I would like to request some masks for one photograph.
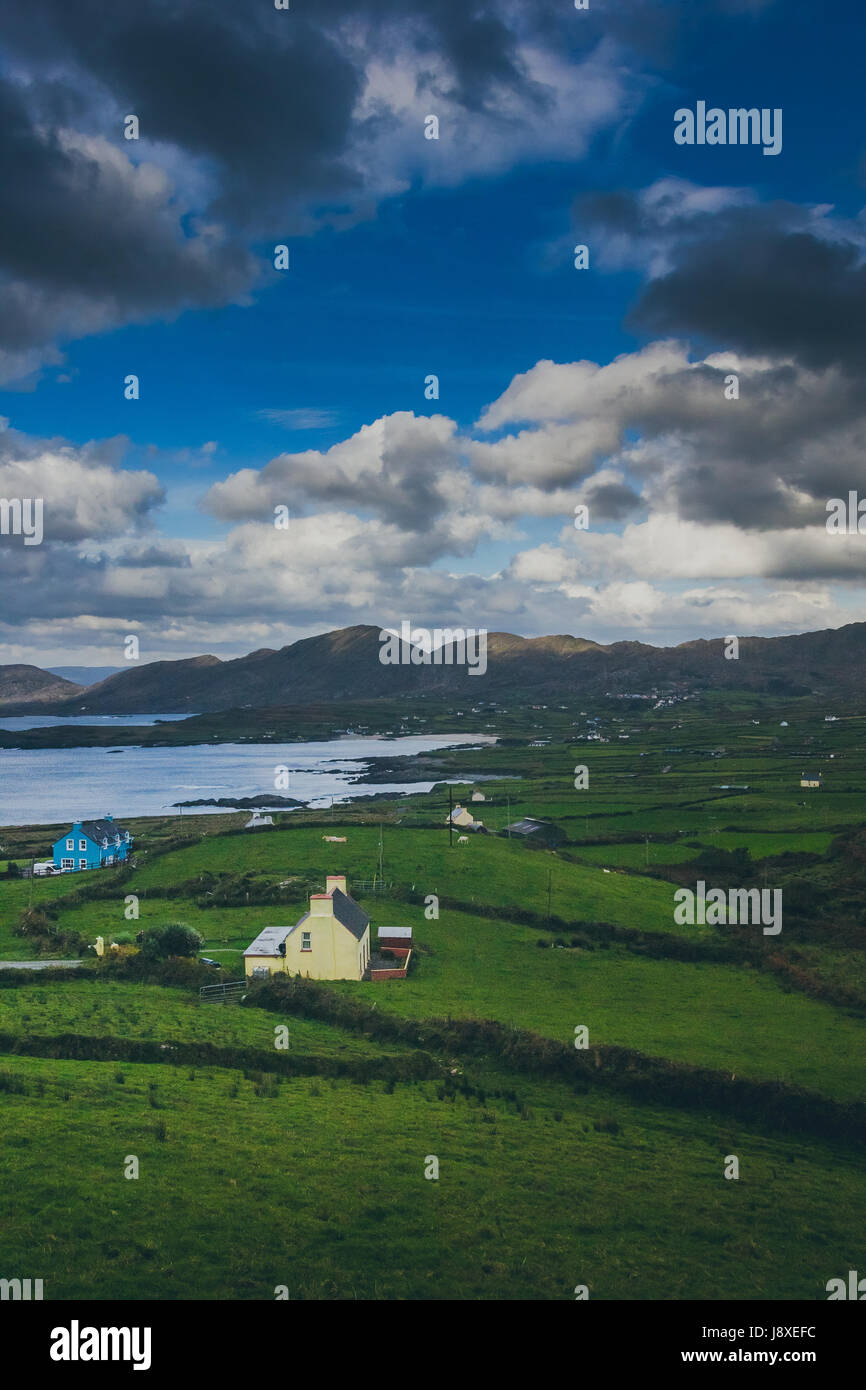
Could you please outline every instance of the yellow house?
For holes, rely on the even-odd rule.
[[[476,831],[482,828],[483,822],[476,820],[468,810],[458,803],[453,808],[450,814],[450,818],[446,818],[445,824],[448,825],[450,820],[455,827]]]
[[[311,895],[309,909],[294,926],[266,927],[244,952],[246,977],[276,973],[298,974],[315,979],[362,979],[370,957],[370,918],[348,894],[345,875],[327,875],[325,892]]]

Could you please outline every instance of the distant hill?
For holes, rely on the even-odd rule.
[[[381,664],[379,628],[359,625],[295,642],[278,650],[263,649],[227,662],[212,655],[128,667],[86,689],[39,697],[56,701],[51,712],[68,714],[207,713],[244,706],[264,707],[337,700],[409,697],[422,694],[464,702],[527,697],[547,701],[587,694],[713,689],[739,689],[791,695],[818,693],[856,693],[866,684],[866,622],[833,630],[774,638],[741,637],[738,660],[725,659],[725,639],[693,641],[664,649],[637,642],[620,642],[607,646],[565,635],[527,639],[510,633],[488,633],[486,675],[471,676],[464,665]],[[27,672],[47,683],[58,679],[27,666],[0,670]],[[34,696],[3,694],[6,701]]]
[[[33,665],[0,665],[0,703],[43,704],[67,700],[78,694],[83,689],[80,685],[34,666]]]
[[[87,687],[105,679],[123,668],[115,666],[96,667],[82,666],[69,666],[57,668],[49,668],[49,673],[63,678],[81,687]]]

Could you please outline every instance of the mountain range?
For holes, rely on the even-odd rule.
[[[487,634],[487,672],[472,676],[464,665],[381,664],[380,628],[358,625],[297,641],[278,650],[262,649],[226,662],[212,655],[134,665],[85,688],[29,665],[0,666],[0,705],[7,714],[39,705],[41,712],[61,715],[207,713],[240,707],[260,708],[313,702],[420,696],[478,701],[535,698],[548,700],[573,696],[717,689],[737,689],[793,695],[857,693],[866,680],[866,623],[854,623],[838,629],[773,638],[740,637],[737,659],[726,658],[730,639],[697,640],[670,647],[655,647],[637,642],[618,642],[607,646],[566,635],[526,638],[498,631]]]

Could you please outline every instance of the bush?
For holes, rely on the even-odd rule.
[[[167,925],[145,929],[136,938],[140,945],[142,955],[152,960],[162,960],[172,957],[196,957],[203,943],[203,937],[195,930],[182,923],[172,923]]]
[[[37,954],[61,954],[65,952],[80,953],[86,948],[86,939],[78,932],[61,928],[54,919],[41,909],[26,909],[21,913],[14,934],[28,938],[32,943]]]

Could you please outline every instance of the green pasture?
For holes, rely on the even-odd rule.
[[[32,984],[0,989],[0,1032],[24,1035],[57,1036],[67,1034],[153,1040],[160,1043],[207,1042],[222,1047],[256,1048],[272,1056],[275,1048],[275,1025],[287,1024],[291,1051],[338,1057],[368,1057],[398,1050],[317,1021],[296,1018],[278,1019],[268,1011],[232,1004],[200,1003],[195,992],[140,983],[90,982],[66,982],[53,986],[41,984],[35,975]]]
[[[840,1099],[861,1099],[866,1068],[866,1020],[848,1015],[828,1004],[782,988],[774,976],[744,966],[648,959],[619,949],[540,949],[538,942],[553,937],[512,923],[443,911],[437,921],[424,920],[422,910],[407,911],[395,903],[366,904],[374,923],[409,924],[424,949],[406,981],[334,985],[335,989],[361,993],[380,1007],[411,1017],[450,1016],[492,1018],[568,1043],[573,1040],[575,1025],[587,1025],[591,1042],[622,1045],[649,1054],[732,1072],[738,1075],[789,1082]]]
[[[571,920],[601,920],[644,930],[701,933],[701,928],[684,928],[674,924],[672,887],[653,880],[605,874],[602,868],[569,863],[550,851],[534,850],[515,839],[473,834],[467,843],[449,846],[448,831],[400,827],[383,829],[384,877],[423,893],[455,897],[467,903],[487,903],[506,911],[511,907],[547,913],[550,882],[550,913]],[[348,837],[345,845],[325,844],[320,829],[304,828],[262,834],[255,840],[207,837],[200,844],[160,858],[137,872],[124,891],[138,893],[144,903],[147,888],[188,880],[203,872],[256,872],[270,877],[309,874],[346,873],[350,893],[354,882],[371,881],[376,871],[380,833],[377,827],[346,824],[333,832]]]
[[[0,1241],[3,1269],[45,1281],[45,1299],[147,1299],[272,1300],[277,1286],[286,1286],[291,1300],[543,1299],[572,1301],[576,1284],[587,1284],[592,1299],[824,1299],[827,1280],[857,1265],[857,1233],[866,1217],[866,1193],[856,1159],[841,1146],[767,1138],[751,1129],[626,1103],[594,1092],[576,1097],[561,1085],[523,1084],[514,1102],[494,1095],[496,1076],[483,1077],[486,1096],[448,1099],[437,1083],[363,1085],[331,1078],[287,1079],[269,1086],[229,1070],[12,1058],[2,1061],[4,1092],[4,1162],[0,1171],[0,1197],[5,1215]],[[722,1173],[728,1154],[739,1156],[740,1179],[727,1182]],[[139,1178],[123,1177],[131,1155],[138,1159]],[[438,1180],[424,1179],[432,1156],[439,1160]]]

